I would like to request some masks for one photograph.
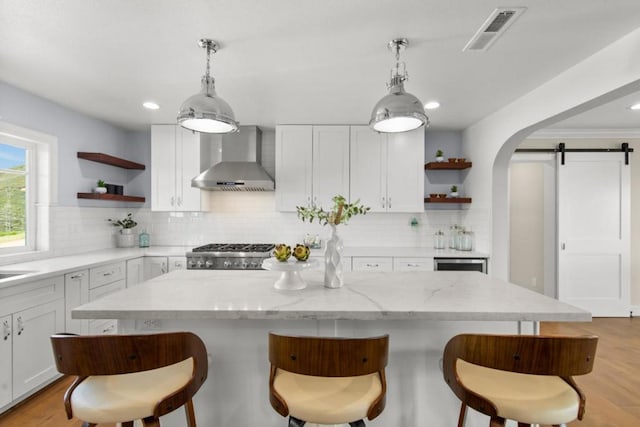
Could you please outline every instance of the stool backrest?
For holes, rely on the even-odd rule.
[[[384,370],[388,359],[388,335],[370,338],[343,338],[296,336],[286,336],[269,333],[269,359],[273,367],[298,374],[326,377],[342,377],[366,375]]]

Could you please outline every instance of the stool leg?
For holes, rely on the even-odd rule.
[[[184,406],[186,414],[187,423],[187,427],[196,427],[196,422],[195,417],[194,406],[192,401],[191,399],[186,402]]]
[[[527,423],[524,423],[518,422],[518,427],[531,427],[531,424]]]
[[[160,424],[159,419],[156,418],[152,416],[145,418],[142,421],[143,426],[146,427],[160,427]]]
[[[125,421],[127,422],[122,422],[121,425],[123,427],[134,427],[134,422],[132,421]]]
[[[83,421],[82,427],[94,427],[98,425],[94,423],[84,422]]]
[[[306,423],[306,421],[300,420],[292,416],[289,417],[288,427],[303,427]]]
[[[491,417],[490,423],[490,427],[504,427],[505,425],[505,419],[498,417]]]
[[[350,427],[365,427],[365,422],[361,419],[354,422],[349,423]]]
[[[458,427],[464,427],[465,425],[466,419],[467,407],[465,403],[461,403],[460,413],[459,414]]]

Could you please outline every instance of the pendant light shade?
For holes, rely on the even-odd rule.
[[[210,54],[217,51],[218,46],[215,41],[207,39],[201,39],[199,45],[207,50],[207,57],[206,72],[201,81],[201,91],[190,97],[181,105],[177,119],[178,123],[183,127],[187,129],[203,133],[229,133],[238,131],[238,123],[232,110],[228,103],[218,96],[215,91],[215,82],[214,78],[210,76]]]
[[[408,45],[408,39],[394,39],[388,43],[389,49],[394,51],[396,56],[396,66],[392,73],[391,79],[388,85],[389,90],[389,94],[385,96],[375,105],[371,115],[369,126],[377,132],[388,133],[394,133],[410,131],[429,124],[429,120],[424,110],[424,107],[418,98],[404,90],[404,82],[409,78],[403,63],[403,68],[401,73],[399,58],[400,51]]]

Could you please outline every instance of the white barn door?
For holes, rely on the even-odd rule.
[[[565,154],[565,164],[561,165],[558,157],[558,299],[589,311],[596,317],[629,316],[630,305],[630,167],[624,163],[624,153],[579,153],[571,152]]]

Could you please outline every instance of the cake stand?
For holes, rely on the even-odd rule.
[[[317,260],[313,259],[309,259],[306,261],[298,261],[294,259],[286,262],[282,262],[278,261],[274,258],[268,258],[263,261],[262,268],[273,271],[281,271],[281,276],[274,284],[274,288],[282,290],[297,290],[305,288],[307,285],[301,276],[300,272],[315,266],[317,264]]]

